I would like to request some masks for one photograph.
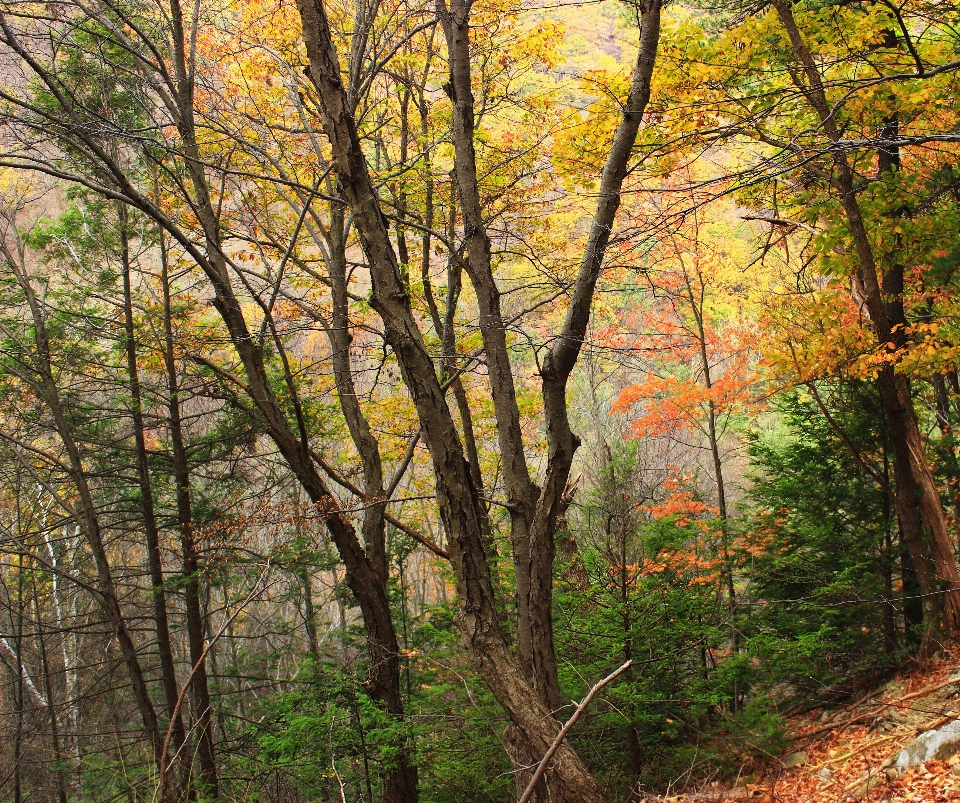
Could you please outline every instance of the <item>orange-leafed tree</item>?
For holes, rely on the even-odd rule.
[[[728,434],[736,421],[758,409],[757,344],[759,329],[752,317],[743,272],[734,256],[702,235],[702,221],[694,220],[688,236],[678,233],[660,240],[647,254],[648,267],[642,272],[647,283],[646,299],[634,307],[627,329],[642,333],[644,358],[640,380],[622,388],[611,409],[615,413],[632,413],[631,430],[636,437],[668,436],[681,439],[709,455],[709,469],[714,487],[720,555],[727,603],[733,615],[736,597],[729,531],[729,487],[723,464],[730,447]],[[693,499],[688,488],[678,487],[664,504],[677,506],[677,512]],[[614,336],[620,347],[630,347],[635,334]],[[736,650],[738,639],[734,624],[731,639]]]

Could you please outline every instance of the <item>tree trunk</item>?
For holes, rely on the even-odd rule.
[[[65,780],[64,759],[57,708],[55,701],[53,681],[46,646],[46,632],[41,615],[39,590],[37,586],[36,576],[33,576],[33,598],[36,621],[36,640],[40,661],[40,668],[43,675],[48,717],[50,721],[51,743],[55,768],[51,773],[56,780],[58,803],[68,803],[67,786]]]
[[[954,437],[952,431],[951,413],[946,380],[943,374],[935,373],[931,380],[935,392],[936,418],[941,434],[939,449],[947,469],[948,478],[947,491],[952,503],[954,526],[960,526],[960,464],[957,457]]]
[[[471,70],[469,4],[466,0],[452,0],[448,10],[446,0],[437,0],[437,9],[447,42],[449,78],[445,88],[453,104],[454,171],[462,213],[467,259],[462,263],[475,289],[490,385],[494,407],[513,546],[517,600],[517,656],[527,678],[537,690],[543,702],[555,711],[561,704],[555,657],[552,653],[552,612],[548,612],[549,623],[541,621],[531,609],[531,572],[530,531],[539,491],[530,476],[525,454],[513,373],[510,363],[499,292],[492,270],[491,245],[484,219],[476,164],[474,101]],[[546,626],[550,647],[546,655],[541,654],[538,669],[535,646],[537,625]],[[451,261],[460,261],[459,255],[451,254]]]
[[[711,396],[708,400],[707,434],[717,492],[718,510],[721,533],[721,552],[723,579],[727,596],[727,603],[730,619],[731,651],[735,656],[739,651],[739,635],[736,619],[736,602],[733,567],[729,549],[729,527],[726,494],[717,423],[717,408]],[[685,287],[697,330],[698,349],[705,388],[709,391],[713,389],[713,380],[707,347],[703,306],[702,277],[700,299],[695,296],[689,274],[684,270]],[[738,681],[735,676],[732,690],[731,713],[736,714],[740,711],[740,690]]]
[[[190,471],[181,418],[180,393],[174,349],[171,302],[167,258],[161,236],[161,276],[164,311],[164,360],[168,386],[168,424],[172,447],[172,463],[176,490],[177,520],[181,545],[187,629],[191,666],[195,669],[192,681],[197,737],[197,751],[200,767],[199,783],[203,796],[216,800],[219,795],[216,759],[211,722],[212,713],[206,664],[204,625],[199,586],[199,558],[194,536],[190,487]]]
[[[365,506],[361,526],[365,551],[381,585],[385,586],[389,578],[384,517],[387,497],[379,445],[360,406],[350,358],[351,336],[347,289],[346,232],[343,207],[337,204],[331,211],[329,265],[333,306],[332,326],[328,330],[333,356],[332,361],[339,402],[363,469]],[[401,723],[405,718],[401,687],[401,665],[395,628],[387,609],[378,628],[368,626],[368,643],[370,663],[365,689],[372,698],[382,705],[392,719]],[[383,798],[388,803],[414,803],[418,798],[418,770],[410,747],[404,734],[402,742],[394,746],[397,751],[396,762],[383,768]]]
[[[159,529],[156,518],[145,438],[145,430],[133,314],[130,259],[126,207],[119,203],[118,212],[120,235],[127,371],[130,391],[136,456],[137,474],[141,496],[141,509],[151,582],[150,594],[152,602],[162,683],[168,716],[173,716],[179,694],[170,633],[160,545]],[[179,755],[185,739],[185,731],[182,717],[178,712],[174,718],[172,737],[175,755]],[[183,774],[189,786],[189,766],[185,765]]]

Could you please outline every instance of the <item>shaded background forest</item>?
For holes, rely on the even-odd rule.
[[[960,466],[956,452],[960,174],[956,165],[960,10],[945,2],[853,2],[659,3],[417,5],[399,0],[324,4],[348,108],[378,203],[372,218],[341,154],[317,54],[305,48],[306,2],[0,2],[0,796],[18,801],[514,801],[551,736],[593,684],[631,660],[578,721],[569,740],[604,800],[637,799],[731,777],[784,747],[783,714],[849,695],[952,642],[960,628]],[[591,253],[616,143],[630,122],[641,26],[653,40],[652,91],[639,107],[610,243]],[[434,422],[422,406],[435,387],[447,410],[477,542],[464,548]],[[371,239],[381,225],[395,258],[398,304],[432,365],[422,386],[395,323]],[[600,254],[583,337],[568,335],[587,253]],[[529,693],[556,716],[537,735],[509,703]],[[494,659],[527,680],[519,691],[497,686]],[[550,380],[569,340],[579,348],[560,383]],[[455,51],[458,14],[469,16],[470,46]],[[569,801],[562,777],[535,799]],[[470,618],[489,616],[487,642]]]

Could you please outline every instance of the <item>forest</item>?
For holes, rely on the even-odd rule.
[[[602,803],[649,800],[735,781],[788,748],[787,717],[868,689],[950,652],[960,638],[960,377],[960,6],[948,0],[183,0],[0,0],[0,798],[18,803],[313,803]]]

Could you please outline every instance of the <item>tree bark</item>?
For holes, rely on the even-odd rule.
[[[955,527],[960,525],[960,465],[958,461],[952,427],[949,397],[945,377],[940,373],[935,373],[931,379],[935,394],[936,418],[941,435],[939,450],[942,455],[947,468],[948,479],[947,484],[947,492],[951,500]]]
[[[567,382],[579,357],[590,317],[595,289],[603,268],[603,262],[621,200],[621,192],[629,161],[650,95],[660,33],[661,0],[647,0],[640,4],[641,22],[638,53],[628,96],[602,172],[596,209],[562,329],[544,359],[540,370],[548,441],[548,461],[545,479],[530,532],[530,610],[535,673],[547,675],[544,686],[551,688],[556,685],[556,658],[554,650],[552,610],[553,572],[556,526],[564,506],[564,497],[574,454],[581,442],[570,427],[566,397]]]
[[[351,335],[347,290],[346,237],[343,206],[331,208],[329,270],[333,303],[333,316],[329,334],[333,357],[332,361],[339,402],[355,447],[360,456],[364,479],[364,495],[366,502],[361,525],[365,551],[381,585],[385,585],[389,578],[384,516],[387,502],[382,462],[378,443],[360,406],[350,358]],[[391,621],[389,629],[381,628],[387,641],[370,647],[370,668],[365,686],[372,698],[380,702],[392,719],[403,721],[405,717],[401,688],[401,666],[395,629]],[[397,764],[383,767],[383,797],[389,803],[414,803],[418,798],[418,771],[409,745],[399,744]],[[385,618],[390,620],[388,609]]]
[[[469,5],[465,0],[452,0],[448,9],[446,0],[437,0],[437,9],[446,39],[449,76],[445,89],[453,104],[454,171],[462,213],[466,255],[463,265],[474,287],[479,309],[479,322],[487,364],[490,391],[494,406],[513,545],[518,612],[517,633],[517,656],[528,680],[538,691],[543,702],[553,710],[560,706],[560,689],[556,678],[555,659],[547,661],[548,672],[536,672],[534,665],[534,625],[530,610],[531,580],[530,532],[539,491],[531,479],[525,455],[513,373],[510,362],[498,288],[492,270],[492,254],[482,209],[474,143],[475,121],[471,71]],[[451,261],[460,260],[459,254],[451,254]]]

